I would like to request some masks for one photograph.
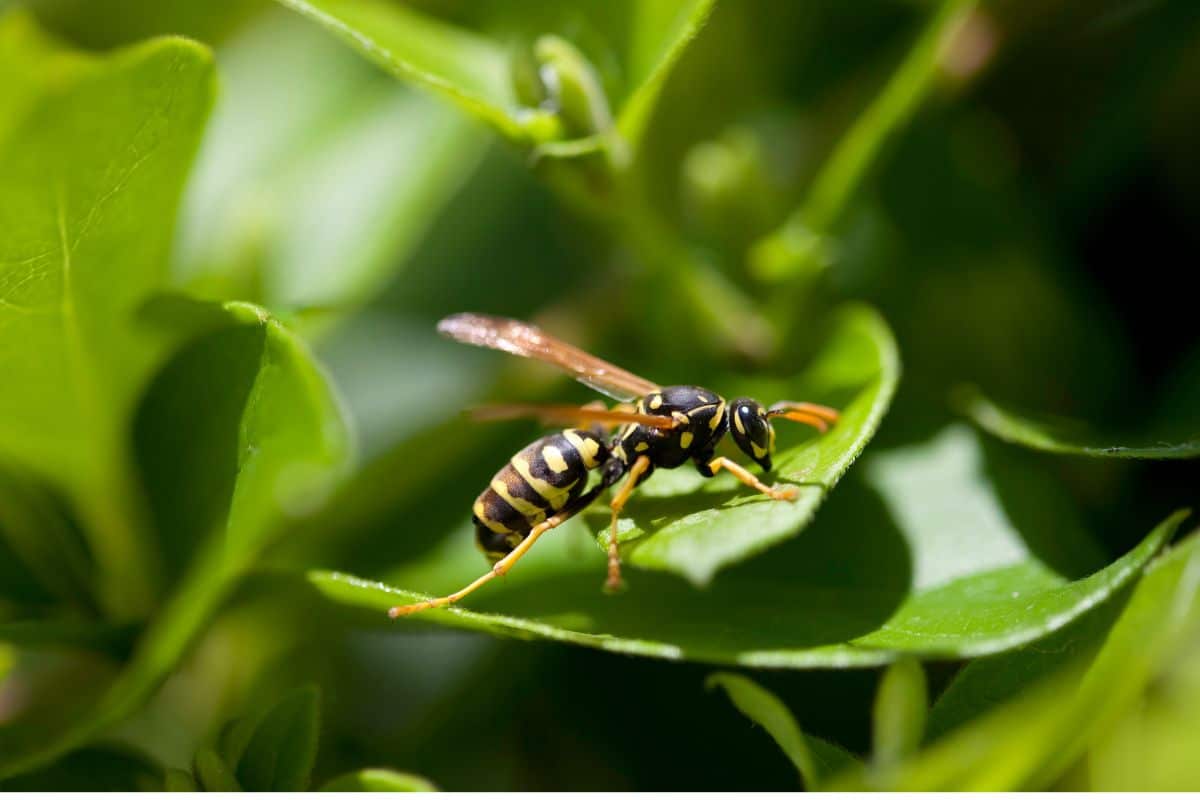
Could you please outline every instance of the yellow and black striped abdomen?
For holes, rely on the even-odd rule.
[[[588,431],[572,429],[543,437],[519,451],[494,477],[489,486],[477,497],[473,509],[478,545],[493,562],[512,551],[525,537],[532,527],[565,508],[582,493],[588,482],[588,472],[607,460],[607,447],[599,437]]]

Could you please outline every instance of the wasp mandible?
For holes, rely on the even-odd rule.
[[[437,326],[438,332],[459,342],[494,349],[552,364],[621,404],[611,409],[598,405],[504,405],[480,409],[477,418],[493,419],[534,418],[548,424],[595,423],[592,429],[571,428],[540,438],[514,455],[476,500],[472,511],[479,546],[493,563],[492,569],[454,594],[390,609],[393,618],[456,602],[494,578],[506,574],[540,536],[578,514],[606,490],[622,481],[611,501],[611,522],[606,590],[621,587],[617,519],[634,490],[658,468],[674,469],[690,461],[705,478],[727,469],[744,484],[775,500],[793,500],[797,489],[769,487],[741,465],[714,452],[726,433],[765,472],[771,472],[775,438],[772,420],[781,417],[825,431],[838,420],[837,410],[811,403],[783,401],[767,407],[746,396],[729,402],[711,390],[691,385],[660,386],[564,342],[525,322],[482,314],[462,313],[445,317]],[[599,480],[587,490],[591,470],[599,470]],[[618,426],[606,442],[603,426]]]

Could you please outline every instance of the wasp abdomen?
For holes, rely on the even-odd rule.
[[[571,429],[543,437],[522,449],[494,476],[488,488],[479,495],[473,507],[478,545],[491,560],[496,561],[513,550],[535,526],[562,509],[582,493],[588,481],[588,472],[608,459],[608,449],[599,437],[588,431]]]

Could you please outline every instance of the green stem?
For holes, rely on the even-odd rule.
[[[777,279],[793,277],[805,271],[813,258],[819,258],[823,250],[821,243],[844,213],[849,202],[879,158],[885,146],[904,128],[927,98],[936,83],[945,43],[962,22],[974,11],[978,0],[946,0],[928,22],[924,30],[888,83],[842,138],[814,180],[806,200],[783,225],[753,245],[751,263],[759,276]]]

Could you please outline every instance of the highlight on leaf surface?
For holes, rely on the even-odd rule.
[[[1200,537],[1193,535],[1155,560],[1140,578],[1114,624],[1085,629],[1084,634],[1096,644],[1093,654],[1081,653],[1043,673],[1028,673],[1023,690],[937,739],[925,749],[887,773],[845,773],[829,788],[840,790],[943,791],[1007,791],[1051,788],[1091,748],[1098,747],[1089,760],[1111,754],[1111,743],[1138,730],[1139,712],[1155,683],[1188,663],[1190,646],[1200,628]],[[1124,785],[1147,785],[1121,766],[1091,772],[1102,781],[1092,785],[1097,789],[1116,789]],[[994,665],[978,662],[982,670],[1019,669],[1023,654],[1015,653]],[[952,687],[934,709],[931,719],[937,720],[940,705],[953,695],[955,704],[970,702]],[[963,673],[960,677],[986,692],[992,683]],[[1032,647],[1026,656],[1037,662],[1044,655]],[[990,698],[985,694],[976,701],[986,703]]]

